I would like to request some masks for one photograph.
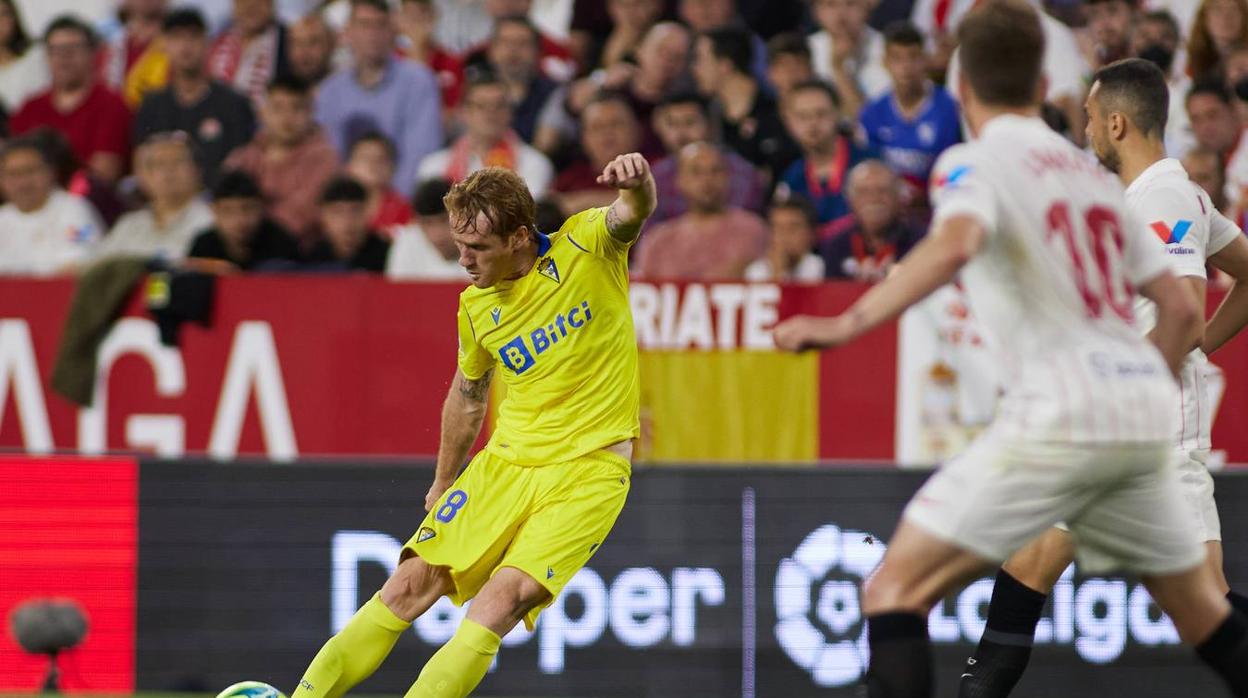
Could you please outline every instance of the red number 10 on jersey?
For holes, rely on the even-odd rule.
[[[1129,324],[1133,318],[1131,306],[1133,291],[1125,277],[1122,263],[1124,240],[1122,225],[1115,211],[1101,206],[1093,206],[1084,211],[1081,229],[1076,229],[1068,203],[1056,202],[1047,211],[1048,241],[1059,236],[1070,259],[1076,287],[1085,305],[1087,316],[1091,318],[1101,318],[1106,307]],[[1089,255],[1093,259],[1094,270],[1087,262]]]

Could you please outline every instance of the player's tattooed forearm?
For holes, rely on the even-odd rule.
[[[621,225],[620,219],[615,205],[611,205],[606,213],[606,226],[609,232],[614,233],[618,230]]]
[[[615,204],[608,208],[606,215],[605,224],[609,233],[613,236],[619,238],[634,236],[640,226],[632,223],[627,223],[622,220]]]
[[[493,372],[493,369],[489,369],[480,379],[475,380],[471,380],[461,376],[459,387],[460,394],[467,399],[476,402],[485,402],[487,398]]]

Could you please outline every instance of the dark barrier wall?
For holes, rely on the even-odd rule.
[[[511,635],[479,694],[517,696],[851,696],[862,666],[862,627],[857,602],[857,584],[879,559],[904,503],[925,475],[899,472],[650,469],[636,471],[630,501],[607,543],[532,634]],[[137,674],[140,689],[217,688],[242,679],[264,679],[290,690],[321,643],[381,584],[402,543],[418,524],[430,470],[408,465],[363,467],[152,462],[141,467]],[[1222,695],[1208,674],[1198,667],[1136,582],[1071,575],[1060,584],[1040,629],[1034,665],[1018,695],[1129,696]],[[937,608],[931,618],[943,695],[951,695],[962,662],[980,633],[991,583],[985,578]],[[452,634],[460,613],[444,601],[404,637],[383,669],[360,689],[364,692],[403,692],[432,651]],[[1248,580],[1248,552],[1244,536],[1248,478],[1226,475],[1218,479],[1232,580]]]

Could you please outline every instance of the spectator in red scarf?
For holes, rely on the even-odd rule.
[[[819,81],[811,81],[792,88],[782,106],[782,115],[788,132],[801,148],[801,157],[784,170],[780,178],[780,189],[806,197],[815,205],[820,222],[829,222],[848,213],[843,187],[849,169],[870,156],[872,152],[856,143],[856,139],[839,128],[840,113],[836,95],[827,84]]]
[[[487,74],[475,78],[468,84],[460,110],[464,133],[447,148],[431,154],[423,160],[418,171],[418,181],[439,177],[454,183],[483,167],[498,166],[513,170],[526,181],[535,199],[545,194],[553,176],[553,168],[546,156],[522,141],[510,127],[512,119],[512,108],[505,83],[497,77]]]
[[[356,139],[351,147],[346,165],[347,173],[367,189],[366,211],[370,227],[388,236],[393,228],[409,224],[413,215],[410,205],[391,185],[397,161],[397,153],[393,141],[379,131],[371,131]]]
[[[288,76],[290,72],[286,59],[286,30],[276,19],[273,0],[233,0],[232,23],[214,43],[208,59],[209,71],[212,76],[249,97],[256,105],[263,99],[267,85],[276,78]]]
[[[881,280],[888,272],[918,241],[920,234],[903,222],[902,214],[901,181],[881,160],[870,159],[858,164],[849,173],[846,186],[851,213],[827,226],[821,235],[826,239],[818,246],[828,278],[841,278],[872,282]]]

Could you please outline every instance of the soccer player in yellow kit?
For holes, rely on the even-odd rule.
[[[627,253],[656,204],[655,183],[645,158],[633,152],[609,162],[597,181],[620,191],[611,206],[580,212],[549,237],[534,228],[535,204],[524,181],[510,170],[487,167],[455,185],[445,198],[461,260],[473,283],[460,296],[458,367],[444,405],[436,477],[424,500],[428,515],[405,546],[397,570],[382,587],[318,653],[291,698],[337,698],[374,672],[412,622],[444,595],[458,604],[474,600],[456,634],[426,664],[406,698],[465,698],[488,670],[503,637],[522,619],[528,628],[602,543],[623,506],[629,489],[632,440],[639,435],[639,385],[637,353],[628,295]],[[491,379],[498,372],[507,388],[489,444],[456,476],[483,424]]]

